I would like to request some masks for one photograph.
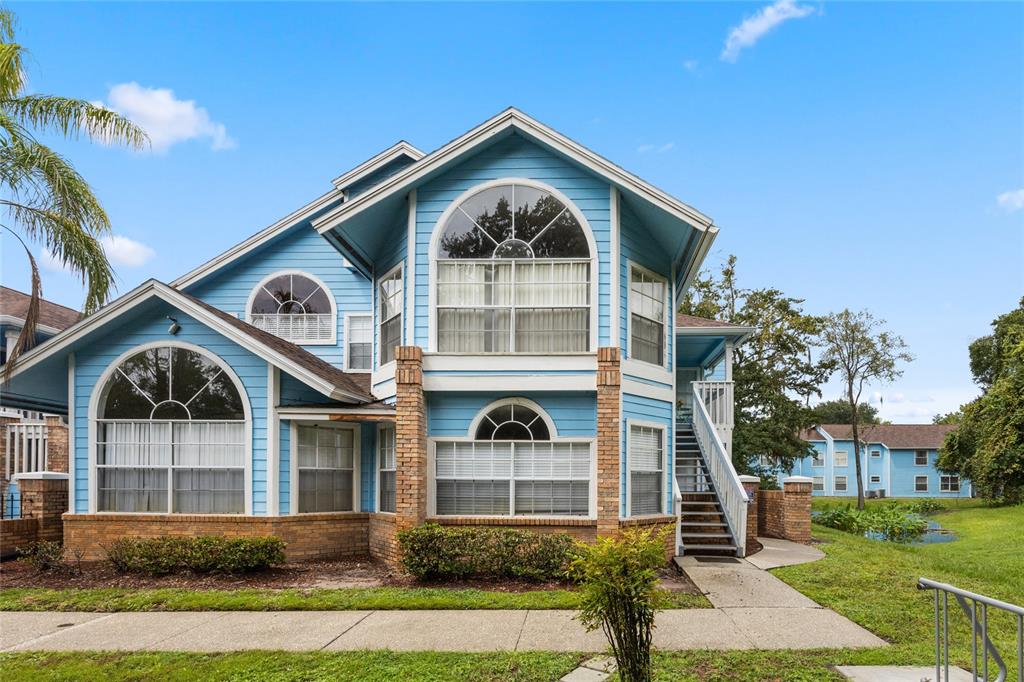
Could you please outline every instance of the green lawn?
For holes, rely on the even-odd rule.
[[[258,589],[218,590],[99,588],[78,589],[12,588],[0,590],[0,611],[80,611],[103,612],[138,611],[272,611],[295,610],[390,610],[403,609],[426,610],[449,609],[575,609],[578,605],[578,593],[570,590],[542,590],[522,592],[504,592],[469,589],[380,587],[372,588],[262,590]],[[701,595],[672,593],[671,608],[710,608],[710,603]]]

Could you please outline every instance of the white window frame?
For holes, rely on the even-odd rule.
[[[453,518],[452,514],[438,517],[436,507],[437,496],[436,487],[436,445],[440,442],[474,442],[478,425],[486,415],[496,408],[507,404],[522,405],[534,410],[543,419],[549,430],[549,440],[544,442],[588,444],[590,461],[588,515],[496,514],[470,515],[475,519],[512,519],[595,520],[597,516],[597,480],[596,437],[560,436],[549,414],[538,403],[525,398],[513,397],[498,400],[483,406],[472,420],[465,436],[437,436],[428,438],[428,517]],[[514,503],[514,483],[510,490],[510,513]]]
[[[386,320],[381,319],[381,310],[383,303],[380,293],[381,284],[398,273],[402,284],[402,303],[398,306],[399,314],[388,319],[390,320],[400,316],[400,322],[399,347],[405,343],[405,321],[406,307],[407,283],[405,279],[404,262],[400,262],[376,280],[374,292],[375,309],[374,314],[374,345],[375,349],[373,365],[379,368],[390,367],[394,365],[395,359],[382,363],[383,353],[381,331],[383,324]]]
[[[825,468],[825,453],[816,451],[811,457],[811,468]]]
[[[914,466],[925,467],[929,466],[929,451],[926,449],[914,449]],[[924,453],[924,463],[919,462],[919,453]]]
[[[632,427],[652,428],[661,432],[661,457],[659,474],[661,474],[661,491],[659,497],[659,511],[652,514],[637,515],[637,518],[664,515],[666,506],[667,434],[667,428],[665,424],[657,422],[631,419],[625,420],[626,436],[626,503],[623,516],[632,518],[632,482],[633,464],[631,455],[632,449]]]
[[[959,493],[961,486],[960,478],[959,474],[940,474],[940,492],[950,493],[952,492]],[[955,486],[950,484],[955,480]]]
[[[881,450],[877,449],[872,449],[870,452],[870,457],[873,458],[881,458],[882,454],[881,455]]]
[[[367,312],[352,312],[344,314],[344,338],[343,353],[344,361],[343,366],[346,371],[357,373],[372,373],[374,361],[374,345],[375,341],[374,326],[374,315],[372,311]],[[351,318],[368,318],[370,325],[370,360],[369,367],[362,369],[355,369],[350,366],[350,355],[349,348],[351,340]]]
[[[813,476],[812,479],[812,492],[824,492],[825,488],[824,481],[825,481],[824,476]]]
[[[869,483],[872,484],[881,484],[881,476],[879,475],[870,475],[869,479]]]
[[[836,467],[844,468],[849,466],[849,451],[845,450],[836,450],[834,453],[834,461],[833,466]],[[840,455],[843,457],[840,460]]]
[[[916,493],[929,492],[929,476],[926,474],[914,475],[914,492]],[[918,482],[923,478],[925,486],[924,489],[919,489]]]
[[[549,353],[543,355],[572,355],[596,353],[598,345],[600,264],[597,245],[591,225],[577,205],[562,192],[548,184],[531,179],[519,177],[505,177],[478,184],[466,190],[449,204],[435,224],[429,247],[428,328],[428,352],[438,352],[437,302],[438,260],[437,254],[441,236],[451,216],[465,200],[481,192],[494,187],[511,184],[525,186],[549,193],[562,203],[578,221],[586,238],[590,254],[589,281],[589,325],[590,329],[588,349],[577,353]],[[507,355],[532,355],[528,353],[512,352]],[[481,355],[495,355],[495,353],[485,353]]]
[[[295,269],[287,269],[274,272],[264,278],[250,291],[243,314],[243,318],[248,324],[253,324],[252,307],[256,296],[268,282],[277,277],[288,275],[305,277],[319,286],[326,294],[331,310],[331,334],[328,339],[300,340],[283,339],[300,346],[316,346],[337,345],[338,311],[334,292],[318,277],[306,271]]]
[[[289,464],[290,471],[289,498],[289,515],[324,514],[342,514],[359,513],[361,509],[360,458],[361,443],[360,428],[358,424],[351,424],[325,423],[321,420],[314,421],[306,420],[291,420],[289,444],[290,455]],[[352,511],[308,512],[299,512],[298,449],[298,426],[312,426],[353,431],[353,500]]]
[[[634,261],[627,259],[627,318],[626,322],[627,328],[627,356],[633,360],[660,367],[668,367],[668,358],[670,354],[670,313],[669,306],[670,290],[667,278]],[[665,298],[663,305],[665,318],[662,324],[663,332],[663,350],[664,356],[661,363],[651,363],[634,357],[632,348],[633,344],[632,331],[632,276],[634,268],[655,280],[660,280],[665,287]],[[655,321],[645,317],[652,322]]]
[[[395,514],[397,511],[397,426],[393,423],[382,423],[377,424],[376,436],[375,469],[375,509],[376,513]],[[385,472],[394,472],[396,484],[396,508],[393,510],[385,510],[381,508],[381,474]],[[389,429],[394,433],[395,467],[391,469],[382,469],[381,446],[383,442],[382,435],[384,431]]]
[[[88,483],[87,503],[88,513],[93,514],[98,513],[98,476],[97,449],[99,421],[97,415],[101,400],[103,400],[107,383],[119,366],[127,359],[141,352],[155,348],[172,347],[197,352],[218,365],[233,383],[242,400],[244,420],[245,457],[244,474],[244,515],[252,515],[252,461],[253,457],[252,442],[252,413],[248,394],[243,383],[231,367],[218,356],[197,345],[182,341],[169,339],[141,344],[122,353],[109,364],[94,385],[88,405],[88,469],[87,473]],[[168,510],[168,512],[109,512],[119,514],[156,514],[170,516],[179,514]],[[236,513],[224,517],[238,516]],[[173,486],[173,482],[169,482],[169,487]],[[168,509],[172,509],[169,502]]]
[[[834,491],[839,492],[847,492],[849,488],[848,487],[848,477],[845,475],[835,475],[833,482],[833,487]],[[840,480],[841,482],[841,488],[840,485]]]

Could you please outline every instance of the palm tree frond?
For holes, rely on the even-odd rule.
[[[15,120],[37,129],[55,131],[67,137],[76,137],[83,132],[91,139],[107,144],[123,144],[134,149],[142,149],[148,145],[149,139],[143,129],[119,113],[84,100],[48,95],[26,95],[0,102],[0,107]]]

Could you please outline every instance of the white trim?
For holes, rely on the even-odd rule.
[[[253,418],[250,398],[241,380],[228,363],[210,351],[194,344],[174,339],[168,339],[141,344],[125,351],[107,365],[94,385],[90,397],[87,417],[88,427],[88,512],[96,515],[98,506],[96,453],[97,449],[97,413],[101,397],[111,376],[118,367],[128,358],[152,348],[173,347],[198,353],[215,363],[233,383],[242,400],[245,428],[244,504],[244,515],[252,515]],[[176,512],[168,511],[163,515],[176,515]],[[168,481],[169,491],[174,483]]]
[[[426,154],[404,140],[401,140],[395,144],[332,180],[332,184],[339,190],[343,190],[348,186],[353,184],[383,167],[392,161],[403,156],[409,157],[415,162],[422,158]]]
[[[706,327],[698,327],[678,326],[675,332],[677,336],[719,336],[732,337],[737,339],[737,343],[741,342],[745,337],[754,331],[757,331],[755,327],[736,326],[731,325],[727,326],[715,327],[710,326]]]
[[[609,345],[615,347],[621,345],[621,298],[622,294],[621,285],[621,229],[620,196],[617,188],[613,184],[610,189],[610,316]]]
[[[697,248],[694,257],[687,266],[687,269],[682,281],[677,288],[676,294],[677,298],[681,298],[692,281],[697,275],[706,256],[717,236],[719,230],[715,225],[710,225],[707,229],[700,234]],[[677,283],[673,281],[673,286]]]
[[[68,498],[68,513],[75,513],[76,493],[76,464],[77,416],[75,412],[76,374],[76,359],[74,353],[70,353],[67,360],[68,370],[68,471],[69,475]]]
[[[656,386],[632,380],[627,377],[623,376],[621,380],[621,392],[624,394],[635,395],[662,401],[672,403],[673,414],[675,411],[675,394],[673,388]]]
[[[299,222],[309,218],[332,203],[342,201],[344,196],[336,189],[332,189],[311,202],[282,218],[276,222],[217,256],[171,282],[171,286],[177,289],[181,289],[189,287],[220,268],[235,261],[256,249],[266,242],[285,232]]]
[[[584,375],[552,375],[548,374],[530,375],[491,375],[483,373],[476,375],[424,376],[423,389],[429,391],[479,391],[483,386],[489,391],[516,392],[547,391],[596,391],[596,376],[592,374]],[[383,389],[375,386],[375,391],[383,393]],[[393,391],[388,395],[394,395]]]
[[[459,371],[480,372],[521,371],[566,371],[597,372],[597,354],[588,352],[568,354],[539,354],[519,353],[497,354],[469,354],[423,353],[423,371],[428,372]]]
[[[665,511],[666,486],[672,482],[668,478],[667,464],[668,454],[668,428],[666,424],[655,421],[628,419],[625,422],[625,450],[628,454],[631,449],[631,430],[633,426],[656,429],[661,431],[662,442],[661,453],[662,489],[659,495],[659,511],[652,515],[639,515],[635,518],[663,515]],[[620,518],[634,518],[632,514],[632,469],[627,455],[626,462],[626,500],[625,509],[620,511]]]
[[[298,515],[298,493],[299,495],[297,468],[297,445],[298,435],[297,422],[295,419],[291,419],[289,427],[290,431],[289,442],[289,516]]]
[[[376,426],[375,441],[374,466],[374,481],[375,485],[374,492],[374,512],[384,514],[395,515],[397,511],[397,427],[395,423],[391,422],[378,422]],[[396,509],[392,511],[381,510],[381,492],[380,477],[381,473],[380,462],[380,453],[382,440],[380,432],[386,428],[391,428],[395,433],[395,464],[396,484]]]
[[[466,438],[470,440],[476,440],[475,434],[481,422],[489,413],[498,408],[507,405],[519,405],[533,410],[543,420],[549,431],[549,440],[575,440],[573,439],[562,439],[558,436],[557,429],[553,420],[544,408],[534,401],[523,397],[509,397],[496,400],[481,408],[471,422],[467,432]]]
[[[19,332],[24,326],[25,319],[11,315],[5,314],[0,314],[0,325],[7,325],[18,328]],[[36,331],[54,335],[63,330],[47,325],[36,322]],[[40,303],[51,303],[40,299]],[[65,306],[59,306],[63,308]]]
[[[514,129],[519,130],[611,182],[623,186],[668,213],[690,224],[700,232],[714,230],[711,219],[685,204],[514,108],[509,108],[428,155],[386,181],[314,221],[314,227],[321,233],[329,231],[346,219],[361,212],[397,191],[401,191],[477,146],[491,140],[505,130]]]
[[[849,479],[848,475],[844,474],[833,475],[833,487],[836,492],[849,492]],[[844,487],[841,489],[838,488],[839,479],[842,479]]]
[[[332,416],[340,415],[395,418],[395,409],[388,407],[364,408],[322,407],[280,407],[278,411],[279,418],[289,420],[312,421],[330,421]]]
[[[268,371],[266,444],[267,478],[267,516],[279,516],[280,489],[280,425],[277,410],[277,406],[280,400],[280,377],[278,368],[268,363],[267,367]]]
[[[404,318],[405,328],[404,337],[408,343],[414,344],[415,334],[415,317],[416,297],[415,293],[416,257],[416,225],[417,203],[417,189],[412,189],[408,196],[408,216],[406,257],[407,269],[403,274]],[[411,282],[411,289],[406,293],[405,287],[407,282]]]
[[[923,493],[930,492],[930,483],[928,474],[916,474],[914,477],[913,487],[914,486],[913,493]],[[922,478],[925,480],[925,490],[919,490],[917,484],[918,479]]]
[[[627,357],[650,366],[663,368],[667,373],[671,366],[669,362],[671,354],[669,344],[672,325],[671,320],[675,318],[670,308],[670,301],[672,297],[670,293],[670,285],[666,277],[630,259],[627,259],[627,313],[626,326],[627,334],[626,341]],[[652,363],[635,359],[632,350],[632,310],[631,306],[632,298],[632,273],[634,268],[663,283],[665,288],[665,296],[662,302],[665,315],[662,325],[663,329],[663,347],[664,357],[662,363]]]
[[[879,474],[869,474],[869,485],[874,484],[881,485],[882,481],[882,476]]]
[[[343,340],[342,347],[343,361],[342,365],[345,371],[355,373],[372,373],[374,336],[373,338],[374,315],[372,311],[365,312],[346,312],[343,317]],[[351,342],[350,329],[350,317],[364,317],[369,318],[371,331],[370,367],[365,369],[354,369],[350,367],[349,346]]]
[[[290,488],[289,515],[300,516],[304,514],[319,513],[323,512],[299,512],[299,500],[297,448],[298,430],[299,426],[310,426],[318,428],[326,428],[351,431],[353,440],[353,489],[352,512],[361,512],[361,491],[360,468],[361,446],[361,432],[359,423],[352,423],[332,422],[324,423],[320,421],[307,422],[299,421],[293,418],[291,422],[290,451]]]
[[[533,188],[549,193],[557,199],[569,210],[579,223],[584,232],[590,253],[590,292],[589,315],[590,334],[588,351],[596,353],[598,345],[599,295],[600,263],[596,240],[591,226],[578,206],[561,191],[541,181],[519,177],[504,177],[477,184],[464,191],[449,204],[432,228],[428,254],[428,351],[437,353],[437,323],[436,319],[438,251],[441,234],[449,219],[464,201],[477,194],[491,188],[506,185],[519,185]]]
[[[406,308],[405,299],[407,292],[407,285],[404,268],[404,262],[400,262],[376,279],[375,286],[374,341],[375,349],[374,364],[378,370],[390,368],[394,371],[395,359],[383,364],[378,364],[382,356],[380,331],[383,323],[380,313],[382,302],[380,295],[380,287],[382,282],[392,277],[396,272],[400,272],[400,278],[402,285],[402,302],[400,306],[400,314],[403,318],[399,326],[400,336],[400,345],[404,345],[405,339],[405,320]]]
[[[913,451],[913,466],[918,467],[930,467],[930,449],[924,448],[914,448]],[[920,465],[917,461],[917,452],[925,452],[925,463]]]
[[[849,468],[849,450],[834,450],[833,455],[833,466],[841,468]],[[838,454],[843,453],[846,461],[841,465],[838,461]]]
[[[622,375],[632,375],[639,378],[671,385],[673,372],[660,366],[630,358],[626,358],[621,361]]]
[[[289,268],[276,271],[266,276],[253,287],[247,299],[241,318],[248,323],[252,325],[252,306],[256,296],[268,282],[277,277],[288,275],[293,276],[298,275],[306,278],[315,283],[326,295],[330,304],[332,320],[331,331],[331,338],[319,341],[294,341],[290,339],[283,339],[300,346],[310,346],[337,345],[338,308],[333,290],[319,277],[307,271],[294,268]]]

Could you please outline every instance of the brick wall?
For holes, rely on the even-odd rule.
[[[758,492],[760,485],[760,478],[755,476],[741,475],[739,479],[748,497],[753,502],[747,503],[746,546],[748,552],[758,547],[757,536],[759,534],[758,517],[759,519],[758,508],[759,504],[757,498]]]
[[[655,528],[657,532],[661,532],[665,548],[665,555],[666,563],[670,563],[676,554],[675,517],[668,515],[649,516],[625,519],[621,520],[619,529],[634,528]]]
[[[577,539],[587,542],[592,542],[596,539],[597,531],[597,521],[590,519],[571,519],[554,521],[550,519],[494,518],[445,516],[429,518],[429,522],[445,526],[483,526],[512,528],[540,533],[566,533]]]
[[[60,417],[49,416],[45,419],[47,426],[47,470],[53,472],[68,473],[69,449],[69,430]]]
[[[598,350],[598,366],[596,383],[597,403],[597,501],[597,535],[614,535],[618,534],[620,511],[620,475],[621,439],[620,417],[621,413],[621,384],[620,349],[615,347],[605,347]]]
[[[426,518],[427,500],[427,435],[425,399],[422,386],[422,350],[416,346],[401,346],[396,349],[396,507],[395,521],[396,531],[421,525]],[[397,557],[397,546],[388,554]]]
[[[17,482],[21,492],[21,512],[23,517],[32,517],[37,523],[37,536],[39,540],[54,541],[61,542],[63,535],[63,523],[62,518],[68,507],[68,481],[66,477],[58,478],[41,477],[37,478],[18,477]]]
[[[18,548],[26,548],[37,539],[38,524],[35,518],[25,518],[15,519],[5,518],[0,521],[0,558],[7,558],[15,555]]]
[[[784,481],[784,490],[762,490],[757,493],[758,505],[758,534],[767,537],[784,539],[804,544],[811,543],[811,480],[800,477],[792,477]]]
[[[381,513],[374,513],[369,515],[368,524],[368,548],[370,556],[396,567],[400,559],[396,537],[397,527],[397,519],[395,514]]]
[[[780,490],[760,490],[758,494],[758,534],[765,537],[778,538],[785,538],[784,503],[784,492]]]

